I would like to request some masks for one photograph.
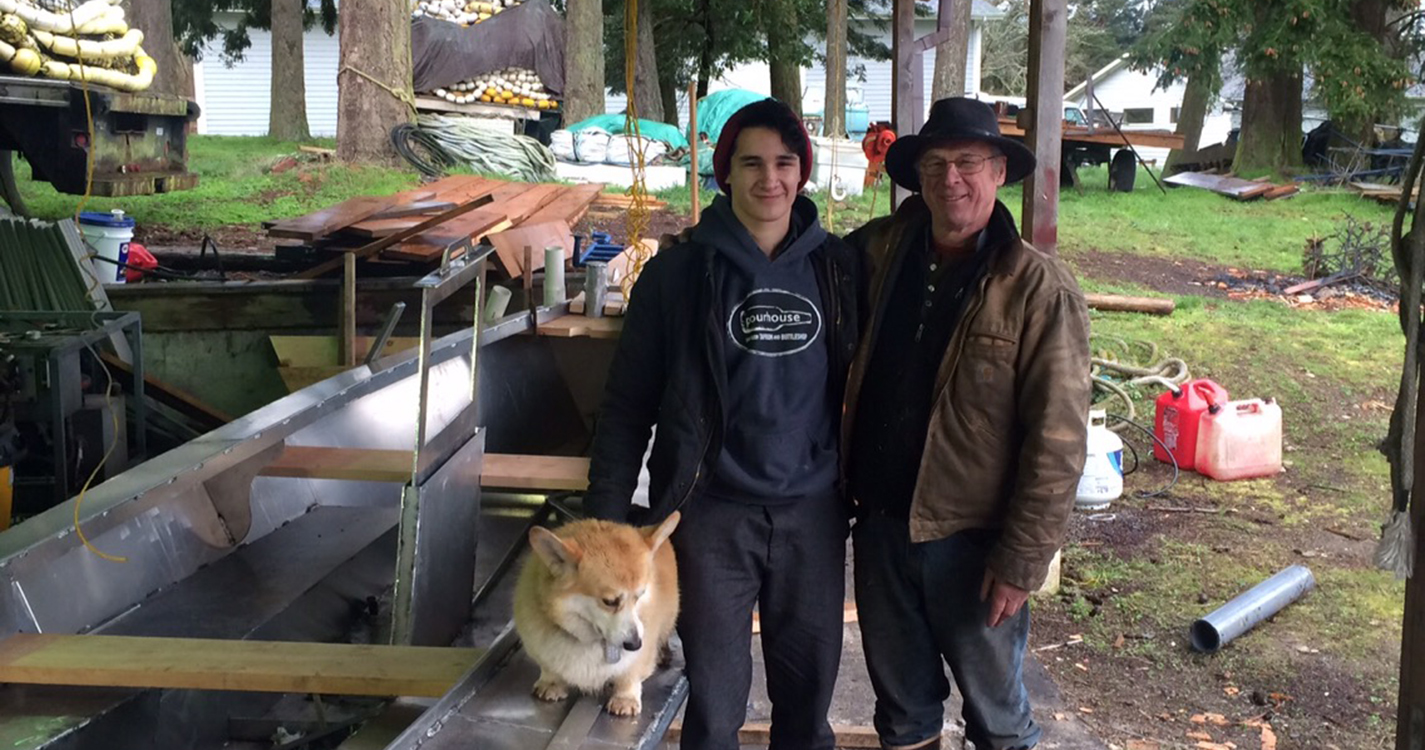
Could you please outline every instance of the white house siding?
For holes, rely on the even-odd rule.
[[[200,134],[259,136],[267,134],[270,109],[271,35],[268,31],[249,29],[251,44],[241,61],[230,67],[225,65],[221,56],[221,39],[209,43],[201,61],[195,64],[195,88],[202,115],[198,124]],[[336,34],[328,35],[317,26],[304,33],[304,61],[307,113],[310,132],[315,136],[334,136],[337,124],[337,89],[336,76],[339,62],[339,42]],[[218,22],[229,28],[235,24],[234,18],[229,14]]]
[[[848,59],[848,88],[860,88],[872,122],[891,119],[892,85],[892,61],[875,61],[852,57]],[[733,87],[765,94],[770,94],[770,76],[767,64],[759,62],[739,65],[709,84],[710,93]],[[967,57],[967,90],[978,91],[981,78],[981,27],[978,19],[972,28]],[[823,64],[819,63],[802,70],[802,85],[804,96],[811,92],[820,94],[824,91],[826,72]],[[929,96],[933,80],[935,50],[931,49],[922,58],[927,111],[930,104]],[[609,113],[622,113],[626,104],[625,95],[606,92],[605,111]],[[864,31],[878,35],[888,47],[891,42],[889,23],[883,30],[861,20]],[[916,34],[921,36],[935,32],[935,19],[917,19]],[[686,128],[688,115],[685,95],[679,95],[680,125]],[[864,74],[859,78],[849,72],[859,66],[864,66]]]
[[[1123,130],[1176,130],[1177,123],[1172,117],[1172,108],[1180,108],[1185,91],[1185,83],[1180,81],[1165,88],[1157,88],[1157,75],[1133,70],[1124,65],[1116,68],[1094,82],[1093,89],[1097,102],[1110,112],[1121,113],[1129,109],[1152,109],[1154,119],[1149,123],[1123,124]],[[1225,109],[1220,98],[1205,119],[1200,145],[1209,145],[1224,142],[1234,125],[1234,113]],[[1138,148],[1140,155],[1147,159],[1156,159],[1161,163],[1168,154],[1168,149]],[[1089,103],[1086,94],[1080,93],[1071,99],[1077,105],[1087,110]]]

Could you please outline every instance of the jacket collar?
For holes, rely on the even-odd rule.
[[[987,272],[994,275],[1011,275],[1019,267],[1025,251],[1024,245],[1011,213],[1001,201],[997,200],[984,233],[983,242],[992,254],[988,261]],[[893,221],[899,225],[903,233],[919,229],[931,221],[929,210],[921,195],[917,193],[906,199],[895,212]],[[914,236],[906,233],[900,236]]]

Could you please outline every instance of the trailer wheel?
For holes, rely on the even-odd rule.
[[[13,167],[14,153],[8,150],[0,150],[0,199],[9,205],[11,212],[18,216],[26,217],[30,215],[18,189]]]
[[[1109,190],[1123,192],[1133,192],[1137,166],[1134,154],[1128,148],[1117,150],[1110,163],[1109,174]]]

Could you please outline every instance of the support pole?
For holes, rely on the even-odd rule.
[[[918,97],[917,83],[921,83],[920,88],[923,92],[922,72],[916,69],[915,63],[921,58],[915,51],[915,0],[894,0],[892,26],[893,46],[893,83],[892,128],[898,136],[916,133],[920,129],[924,108]],[[891,194],[891,211],[895,210],[910,193],[905,189],[893,184]]]
[[[1052,254],[1057,253],[1057,229],[1061,160],[1064,77],[1064,59],[1066,47],[1066,0],[1031,0],[1030,16],[1029,75],[1027,122],[1019,122],[1025,131],[1025,142],[1035,153],[1037,166],[1024,183],[1022,234],[1039,250]]]
[[[696,225],[700,220],[700,201],[699,190],[700,184],[699,141],[697,111],[697,84],[695,80],[688,87],[689,133],[691,165],[690,175],[691,215],[692,223]]]

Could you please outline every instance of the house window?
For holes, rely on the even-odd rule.
[[[1170,123],[1175,124],[1179,121],[1180,111],[1180,107],[1171,107],[1170,110]]]
[[[1129,125],[1140,124],[1150,124],[1154,122],[1154,110],[1151,108],[1126,108],[1124,111],[1124,123]]]

